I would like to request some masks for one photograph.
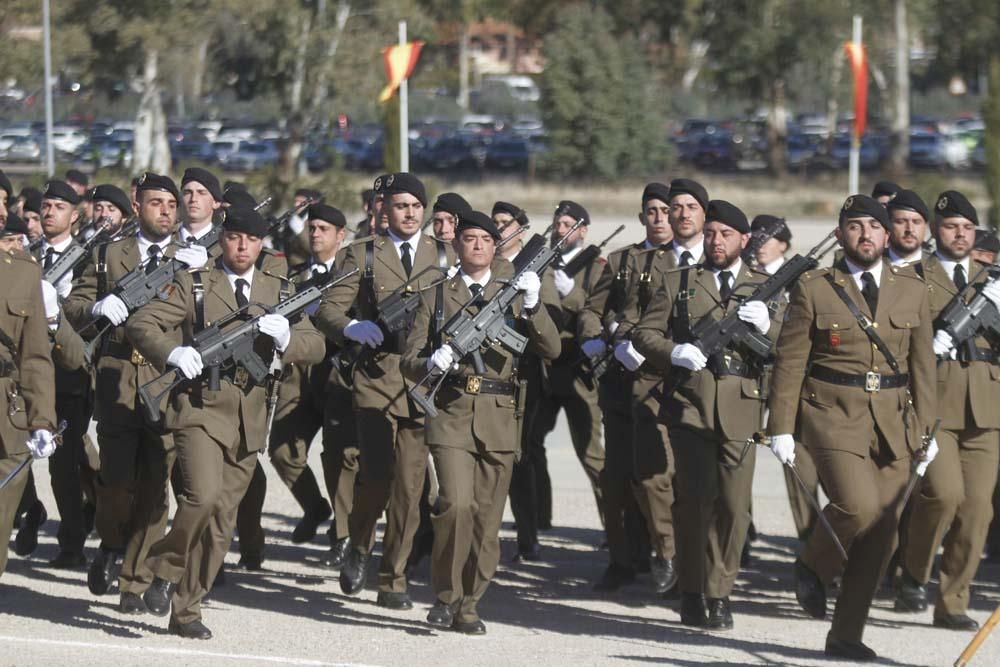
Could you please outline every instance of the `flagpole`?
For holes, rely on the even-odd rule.
[[[399,122],[399,143],[400,171],[405,172],[409,171],[408,130],[408,78],[404,77],[400,83],[399,94],[399,111],[400,115]],[[399,47],[405,47],[407,40],[407,25],[405,20],[399,22]]]
[[[857,131],[858,123],[859,119],[855,118],[854,125],[852,129],[852,137],[849,158],[849,190],[848,194],[852,195],[858,192],[859,182],[860,148],[861,138]],[[854,15],[853,20],[853,35],[852,39],[856,49],[860,51],[862,44],[862,17],[859,15]]]

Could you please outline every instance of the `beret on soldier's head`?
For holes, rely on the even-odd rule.
[[[206,169],[195,167],[185,169],[181,182],[182,188],[189,182],[196,182],[202,185],[211,195],[216,202],[222,201],[222,187],[217,177]]]
[[[137,184],[137,199],[138,193],[146,191],[162,191],[170,193],[178,202],[181,198],[177,187],[174,181],[170,177],[153,173],[148,171],[141,175]]]
[[[133,209],[132,204],[128,196],[119,188],[110,184],[101,184],[92,189],[91,201],[104,201],[109,202],[119,209],[124,216],[130,215]]]
[[[853,218],[870,217],[877,221],[884,227],[888,227],[888,213],[886,208],[874,199],[862,194],[856,194],[846,198],[839,215],[839,225],[845,221]]]
[[[974,247],[976,249],[994,253],[1000,253],[1000,240],[993,231],[981,229],[976,229]]]
[[[940,194],[936,201],[935,208],[937,216],[941,218],[958,217],[966,218],[978,226],[979,222],[977,212],[975,208],[964,195],[957,191],[949,190]]]
[[[681,194],[687,194],[695,198],[704,210],[707,212],[709,201],[707,190],[699,183],[690,179],[679,178],[671,181],[669,188],[669,197],[672,198]]]
[[[383,194],[385,190],[385,186],[387,181],[394,175],[391,174],[382,174],[375,179],[373,183],[373,190],[374,194]]]
[[[361,191],[361,199],[363,205],[370,205],[370,204],[375,194],[375,190],[371,188],[367,188]]]
[[[773,228],[779,221],[785,223],[784,219],[768,214],[761,214],[754,217],[750,225],[751,232],[759,230]],[[789,244],[792,236],[787,224],[782,224],[778,232],[772,235],[772,238]]]
[[[11,236],[21,234],[28,235],[28,230],[27,223],[19,216],[12,212],[8,212],[8,216],[5,225],[0,231],[0,237]]]
[[[656,199],[669,204],[670,191],[670,187],[665,184],[657,182],[651,182],[645,186],[642,196],[642,203],[643,209],[649,200]]]
[[[583,225],[589,225],[591,221],[588,212],[583,206],[576,202],[569,200],[563,200],[558,204],[553,217],[557,219],[562,216],[568,216],[577,221],[583,218]]]
[[[57,180],[47,181],[42,193],[42,198],[55,199],[61,199],[73,205],[79,204],[81,199],[79,195],[69,184],[64,181]]]
[[[915,192],[911,190],[902,189],[896,192],[895,196],[886,203],[886,208],[890,213],[895,210],[906,210],[913,211],[921,215],[925,222],[929,220],[929,211],[927,206],[920,196]]]
[[[896,183],[889,181],[880,181],[875,184],[872,192],[871,197],[876,199],[881,196],[887,196],[891,197],[897,194],[902,188]]]
[[[318,202],[323,200],[323,196],[321,192],[315,189],[309,188],[298,188],[293,195],[296,197],[302,197],[306,199],[314,200]]]
[[[400,172],[389,175],[383,183],[383,192],[388,195],[399,194],[409,194],[416,198],[425,208],[427,205],[427,199],[425,187],[421,180],[409,172]]]
[[[81,171],[76,169],[69,169],[65,174],[65,181],[77,183],[85,187],[89,185],[89,177]]]
[[[750,233],[750,226],[746,215],[736,206],[724,200],[711,200],[708,204],[706,215],[706,224],[713,222],[719,222],[734,229],[742,234],[746,234]]]
[[[529,221],[525,211],[514,204],[502,201],[498,201],[494,203],[491,214],[494,218],[499,213],[506,213],[510,215],[522,226],[527,226]]]
[[[258,204],[255,199],[242,184],[236,184],[227,188],[224,192],[222,202],[232,206],[237,206],[254,209]]]
[[[13,187],[11,182],[5,173],[0,169],[0,189],[6,193],[6,198],[9,198],[13,196]]]
[[[320,203],[316,203],[309,206],[307,210],[307,218],[310,220],[319,220],[324,221],[341,228],[345,227],[347,223],[345,215],[338,209],[329,205]]]
[[[262,238],[268,235],[269,228],[268,223],[259,213],[252,208],[235,205],[228,208],[222,226],[223,231],[245,233]]]
[[[471,210],[471,206],[461,195],[451,192],[439,194],[433,206],[433,212],[445,212],[460,218],[462,214]]]
[[[25,211],[33,212],[40,215],[41,213],[41,204],[43,195],[41,191],[36,188],[28,186],[22,189],[20,195],[24,200],[22,207],[22,212]]]
[[[458,223],[456,227],[456,235],[465,229],[476,228],[486,231],[496,241],[501,240],[501,235],[496,225],[488,215],[482,212],[473,210],[470,208],[460,214]]]

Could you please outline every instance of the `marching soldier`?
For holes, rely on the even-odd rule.
[[[127,195],[118,187],[108,184],[100,184],[91,191],[91,198],[93,205],[95,219],[99,220],[107,218],[111,221],[106,233],[110,236],[118,233],[127,219],[133,214],[133,206]]]
[[[895,610],[917,612],[927,609],[926,587],[939,546],[944,547],[940,563],[940,582],[934,609],[934,626],[957,630],[976,630],[979,624],[967,615],[972,580],[979,565],[992,513],[992,495],[1000,462],[1000,389],[994,379],[1000,371],[996,352],[984,336],[957,346],[945,328],[939,328],[934,339],[938,378],[937,415],[942,421],[936,437],[940,451],[924,480],[906,520],[901,558],[902,570],[896,597]],[[932,229],[936,243],[936,253],[922,261],[932,317],[936,319],[955,297],[967,301],[980,293],[995,304],[1000,304],[1000,284],[980,264],[969,257],[978,223],[976,210],[960,192],[946,191],[938,197]]]
[[[900,189],[885,205],[889,213],[890,222],[887,242],[886,255],[892,265],[899,266],[911,265],[919,276],[923,276],[923,270],[920,264],[924,257],[923,244],[927,234],[929,214],[926,206],[918,194],[910,190]]]
[[[310,233],[307,225],[308,219],[308,214],[305,212],[291,216],[282,239],[274,239],[280,249],[283,249],[289,265],[293,266],[298,265],[309,260],[310,254]],[[322,202],[323,194],[317,190],[309,188],[300,188],[295,191],[293,199],[293,206],[298,210],[306,201]]]
[[[902,189],[899,185],[890,181],[879,181],[874,185],[871,197],[877,201],[880,205],[885,206]]]
[[[793,290],[778,345],[770,398],[768,427],[772,450],[782,463],[793,463],[795,435],[811,453],[821,481],[831,500],[823,511],[849,558],[843,562],[828,531],[813,530],[796,562],[797,597],[804,610],[819,620],[826,616],[826,587],[839,575],[843,577],[825,650],[827,655],[855,660],[874,660],[877,654],[861,642],[871,602],[893,551],[900,511],[899,500],[909,475],[911,458],[935,416],[935,375],[927,288],[910,268],[892,267],[882,256],[887,236],[888,212],[872,198],[856,194],[845,201],[836,231],[845,255],[832,268],[804,274]],[[930,441],[923,470],[935,454],[936,443]]]
[[[725,631],[733,627],[729,597],[739,570],[740,558],[749,523],[755,452],[746,440],[761,426],[762,412],[760,378],[762,361],[737,344],[707,358],[691,336],[692,327],[707,317],[715,321],[733,309],[760,334],[774,337],[780,321],[780,304],[747,299],[767,277],[742,264],[741,253],[750,239],[749,223],[741,210],[726,201],[712,200],[705,209],[705,259],[703,265],[665,274],[655,297],[631,336],[637,351],[665,373],[661,418],[666,418],[677,467],[674,511],[678,557],[678,584],[681,594],[681,623],[692,626]]]
[[[342,591],[351,596],[364,588],[378,519],[387,510],[377,604],[392,609],[412,609],[412,602],[406,592],[406,564],[420,520],[419,505],[423,491],[428,454],[422,415],[406,394],[406,383],[398,368],[408,331],[389,334],[378,325],[378,302],[432,266],[441,271],[428,271],[429,280],[441,276],[454,262],[453,251],[443,243],[421,233],[422,220],[427,199],[422,181],[406,172],[389,175],[374,188],[385,196],[382,207],[388,218],[388,232],[348,248],[343,271],[360,270],[354,279],[347,279],[328,290],[315,319],[318,327],[338,345],[361,344],[363,351],[352,376],[360,452],[360,480],[350,518],[350,547],[339,577]]]
[[[504,281],[515,277],[511,263],[493,256],[500,232],[486,214],[471,210],[460,216],[454,244],[462,270],[447,282],[443,294],[426,291],[400,367],[416,383],[431,370],[450,372],[457,363],[458,371],[451,373],[437,396],[438,416],[426,418],[426,438],[436,465],[440,486],[438,506],[433,518],[435,538],[432,559],[432,575],[436,601],[426,618],[431,625],[470,634],[484,634],[487,630],[476,609],[500,561],[499,532],[515,454],[519,446],[517,357],[497,343],[483,352],[486,374],[478,377],[467,359],[459,359],[437,329],[436,321],[447,321],[478,294],[484,303],[496,295]],[[524,272],[512,286],[523,293],[506,317],[542,358],[553,359],[560,353],[560,334],[539,301],[540,281],[536,273]],[[444,318],[435,316],[440,309]]]
[[[218,178],[208,171],[200,168],[187,168],[184,173],[181,182],[181,202],[184,213],[181,226],[177,232],[178,241],[188,244],[193,244],[212,231],[215,213],[222,207],[223,194]],[[217,249],[214,256],[218,256]]]
[[[171,611],[170,632],[187,638],[210,639],[211,631],[201,622],[201,601],[209,592],[231,540],[237,508],[257,464],[257,453],[266,446],[267,390],[253,384],[239,368],[225,372],[220,391],[212,391],[201,377],[204,363],[191,337],[202,327],[248,304],[277,305],[286,289],[286,281],[255,267],[268,226],[260,215],[249,209],[229,208],[222,230],[220,258],[212,268],[179,275],[165,299],[154,301],[129,318],[125,331],[136,349],[158,369],[173,367],[187,379],[170,394],[164,424],[172,433],[185,487],[169,532],[150,548],[146,565],[156,577],[142,596],[148,610],[161,617]],[[259,319],[260,336],[254,346],[266,359],[277,353],[285,363],[315,363],[321,361],[324,350],[322,338],[305,318],[291,327],[286,317],[269,313]]]
[[[471,207],[467,201],[457,193],[448,192],[439,195],[433,206],[431,219],[434,236],[443,241],[451,242],[455,237],[457,224],[462,214],[471,211]]]

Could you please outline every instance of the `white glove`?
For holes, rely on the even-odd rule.
[[[943,356],[947,355],[956,358],[956,352],[952,336],[946,331],[942,329],[936,332],[933,342],[933,349],[935,356]]]
[[[918,464],[915,472],[918,476],[923,477],[931,463],[937,455],[939,451],[939,448],[935,438],[932,438],[929,444],[926,452],[923,458]]]
[[[685,343],[676,346],[671,353],[671,364],[694,371],[700,371],[707,365],[707,358],[701,350],[695,345],[689,343]]]
[[[92,315],[99,317],[103,317],[109,320],[114,326],[118,326],[127,320],[129,313],[125,303],[118,297],[112,294],[107,296],[92,307]]]
[[[770,312],[767,306],[764,302],[758,300],[756,301],[749,301],[741,305],[737,312],[739,319],[752,325],[762,334],[766,334],[770,326]]]
[[[1000,280],[995,279],[987,282],[982,291],[983,296],[993,303],[995,307],[1000,308]]]
[[[529,310],[538,305],[541,283],[540,278],[535,272],[527,271],[518,276],[513,285],[518,291],[524,292],[524,308]]]
[[[68,297],[72,290],[72,273],[69,273],[54,285],[56,289],[59,297],[64,299]]]
[[[794,464],[795,456],[795,442],[792,434],[779,434],[781,435],[772,436],[770,440],[770,449],[782,464],[790,466]]]
[[[167,360],[167,364],[178,368],[185,377],[190,380],[197,378],[202,372],[204,365],[200,354],[195,348],[186,346],[181,346],[174,349],[169,355]]]
[[[194,244],[189,247],[185,247],[180,249],[175,253],[174,258],[192,268],[200,268],[204,266],[208,263],[208,253],[206,248],[200,245]]]
[[[43,279],[41,282],[44,306],[47,320],[55,318],[60,314],[57,289],[49,282]]]
[[[444,345],[434,351],[428,359],[427,364],[428,371],[436,369],[442,372],[446,372],[454,365],[454,353],[452,349],[449,345]]]
[[[607,348],[607,346],[604,341],[599,338],[593,338],[584,341],[581,345],[581,349],[588,358],[592,358],[604,353]]]
[[[610,335],[613,336],[619,327],[621,323],[616,319],[610,322],[606,327],[607,330]]]
[[[289,220],[288,226],[295,235],[299,235],[305,228],[306,218],[305,216],[293,215]]]
[[[43,459],[52,455],[56,449],[56,439],[52,433],[44,429],[33,431],[30,438],[26,443],[34,459]]]
[[[575,286],[575,282],[573,278],[569,276],[561,269],[556,269],[553,274],[555,285],[560,297],[564,298],[572,291]]]
[[[344,336],[349,339],[370,346],[368,347],[375,348],[382,344],[384,337],[382,331],[374,322],[366,320],[352,320],[344,329]]]
[[[622,341],[616,346],[614,354],[615,358],[629,371],[635,371],[644,363],[645,357],[639,353],[634,347],[631,341]]]
[[[277,350],[282,352],[288,347],[291,337],[290,324],[287,318],[279,314],[266,314],[261,317],[258,324],[258,328],[260,332],[271,337],[274,341]]]
[[[458,265],[452,265],[447,271],[446,275],[446,279],[450,279],[457,275],[461,267]]]

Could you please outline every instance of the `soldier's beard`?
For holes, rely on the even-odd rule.
[[[852,248],[844,246],[844,254],[855,264],[865,268],[873,266],[879,261],[881,254],[877,248],[870,251],[862,250],[856,247]]]

